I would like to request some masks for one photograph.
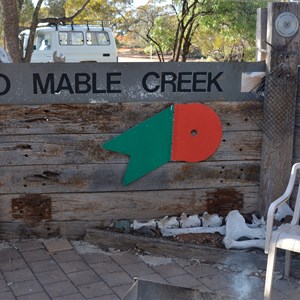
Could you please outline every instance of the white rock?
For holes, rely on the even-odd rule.
[[[182,228],[199,227],[201,226],[201,221],[198,215],[192,215],[188,216],[184,213],[182,213],[179,221],[181,229]]]
[[[206,212],[200,218],[202,222],[202,226],[205,227],[219,227],[223,224],[222,223],[223,218],[221,216],[220,218],[218,214],[210,214]]]
[[[202,227],[182,228],[162,228],[161,231],[162,235],[165,236],[174,236],[182,234],[197,233],[219,233],[223,235],[225,234],[225,226],[220,226],[222,227]]]
[[[166,216],[164,218],[159,221],[157,221],[157,225],[159,229],[166,228],[178,228],[179,226],[179,222],[177,218],[178,217],[174,217],[168,218],[170,217]]]
[[[133,221],[133,225],[132,226],[134,230],[138,230],[139,229],[142,227],[146,227],[150,228],[155,229],[157,225],[156,221],[153,219],[145,223],[141,223],[136,220]]]
[[[251,228],[246,224],[245,220],[241,214],[236,210],[229,212],[226,218],[226,233],[223,242],[226,248],[229,249],[233,248],[236,249],[258,248],[264,249],[265,241],[265,229],[260,227],[255,228]],[[250,239],[249,240],[237,241],[242,237]]]

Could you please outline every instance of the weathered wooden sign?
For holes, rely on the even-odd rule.
[[[63,103],[100,103],[168,101],[175,102],[192,102],[204,100],[225,101],[234,101],[249,100],[249,93],[241,93],[241,79],[242,73],[251,72],[265,72],[265,62],[249,63],[179,63],[171,62],[169,63],[107,63],[59,64],[0,64],[0,104],[40,104]]]
[[[218,116],[210,107],[200,103],[190,103],[188,104],[179,104],[171,105],[167,108],[154,116],[131,128],[122,134],[105,143],[102,147],[105,149],[121,153],[130,156],[130,160],[122,184],[127,185],[150,172],[158,168],[169,161],[176,161],[197,162],[205,160],[215,152],[221,143],[222,135],[222,125]]]

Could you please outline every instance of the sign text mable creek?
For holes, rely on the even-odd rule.
[[[244,72],[265,72],[265,62],[251,63],[171,63],[82,63],[54,64],[50,63],[40,64],[1,64],[0,73],[0,104],[41,104],[64,103],[105,103],[166,101],[170,102],[217,101],[234,101],[249,100],[247,93],[241,93],[241,77]]]

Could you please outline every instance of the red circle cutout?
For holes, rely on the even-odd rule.
[[[198,103],[194,103],[190,104],[174,104],[174,119],[172,145],[172,155],[171,159],[174,161],[196,162],[205,160],[213,154],[218,148],[221,142],[222,136],[222,124],[217,114],[208,106]]]

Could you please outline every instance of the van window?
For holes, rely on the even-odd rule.
[[[89,31],[91,32],[87,32],[86,35],[87,44],[90,45],[109,45],[110,43],[109,37],[107,32],[101,31],[98,32],[94,31]]]
[[[40,32],[39,32],[35,39],[34,44],[36,50],[50,50],[51,48],[51,35],[46,33]]]
[[[83,32],[77,31],[62,31],[60,32],[59,33],[59,44],[64,46],[66,45],[70,45],[74,46],[79,45],[83,45],[84,43],[84,41]]]

